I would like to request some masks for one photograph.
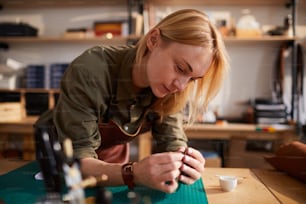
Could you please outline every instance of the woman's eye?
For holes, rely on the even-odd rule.
[[[176,67],[178,71],[178,72],[183,73],[185,72],[183,68],[182,68],[178,65],[176,65]]]
[[[189,79],[191,80],[189,81],[195,81],[203,77],[194,77]]]

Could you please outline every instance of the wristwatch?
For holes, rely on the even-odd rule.
[[[130,190],[134,190],[133,189],[135,185],[134,181],[133,168],[133,163],[135,162],[129,162],[125,164],[124,164],[121,169],[122,177],[124,182],[128,187]]]

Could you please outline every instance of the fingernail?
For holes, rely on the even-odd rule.
[[[184,161],[186,161],[186,163],[189,159],[189,157],[185,155],[184,157]]]
[[[192,154],[193,152],[193,151],[190,147],[189,149],[189,154]]]

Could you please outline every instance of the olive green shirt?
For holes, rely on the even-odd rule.
[[[96,46],[86,51],[74,60],[66,71],[62,79],[59,99],[53,111],[53,119],[58,135],[60,141],[67,137],[72,139],[74,149],[74,153],[77,158],[92,157],[97,158],[96,150],[103,142],[98,127],[98,122],[103,121],[113,120],[122,128],[128,132],[134,130],[128,130],[139,126],[139,121],[145,116],[144,112],[148,109],[155,97],[149,87],[139,94],[133,93],[132,72],[132,67],[135,59],[136,49],[130,46],[110,47]],[[166,116],[160,121],[155,121],[152,125],[152,135],[154,140],[156,152],[169,151],[174,151],[181,146],[186,146],[187,139],[182,128],[182,113]]]

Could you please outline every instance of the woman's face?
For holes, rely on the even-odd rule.
[[[149,49],[148,57],[147,62],[147,71],[146,69],[148,83],[156,97],[161,98],[173,93],[183,91],[186,87],[188,83],[196,79],[203,77],[207,71],[211,62],[212,54],[208,49],[203,47],[177,43],[175,42],[166,43],[166,44],[162,42],[159,36],[159,30],[156,30],[156,36],[154,36],[154,30],[152,34],[152,38],[149,37],[147,45]]]

